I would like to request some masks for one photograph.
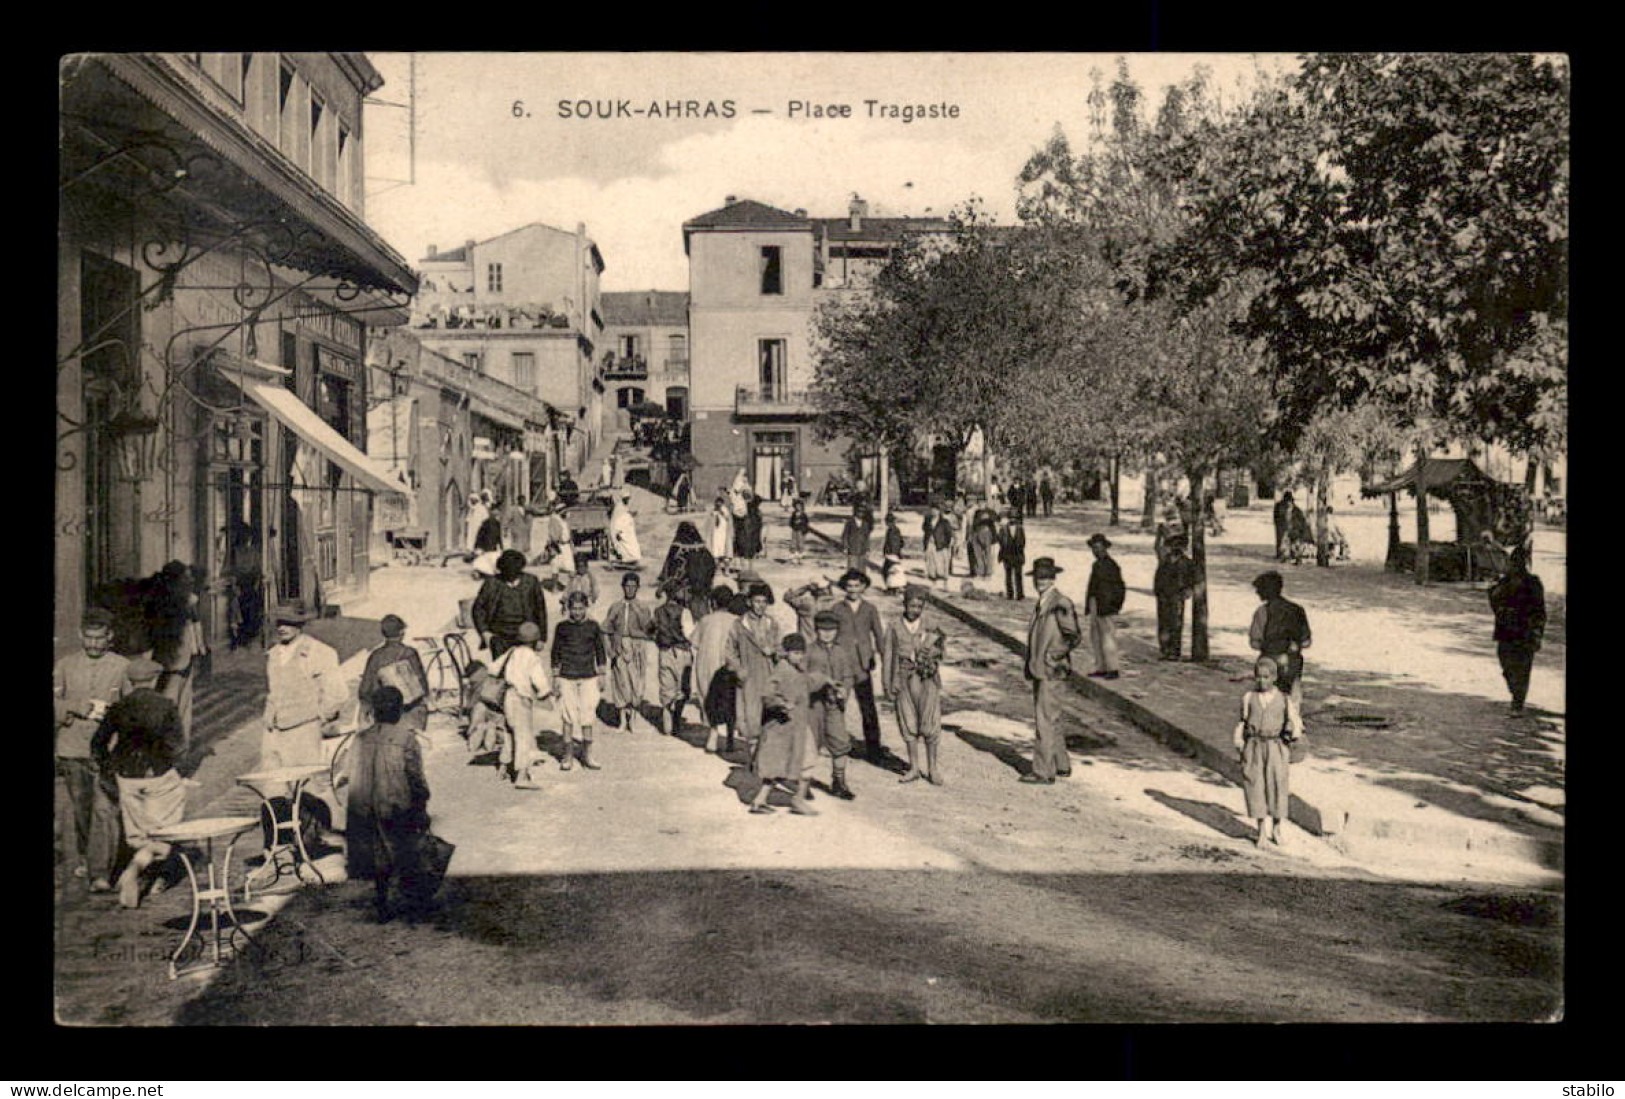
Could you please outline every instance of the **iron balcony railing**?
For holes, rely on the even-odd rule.
[[[759,386],[738,386],[736,390],[736,404],[735,409],[737,414],[790,416],[812,414],[815,410],[810,394],[805,390],[789,390]]]

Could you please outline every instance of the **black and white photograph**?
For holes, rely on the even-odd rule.
[[[65,1027],[393,1025],[637,1027],[776,1024],[1557,1023],[1564,1021],[1570,57],[1546,52],[377,52],[70,52],[59,59],[53,619],[54,1021]]]

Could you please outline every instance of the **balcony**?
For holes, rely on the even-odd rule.
[[[607,352],[602,361],[602,377],[607,381],[646,380],[649,374],[647,361],[642,355],[625,356]]]
[[[808,390],[777,390],[771,388],[740,386],[736,388],[735,414],[739,416],[766,417],[808,417],[816,414],[816,408]]]

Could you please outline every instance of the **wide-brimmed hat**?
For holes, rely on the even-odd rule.
[[[1032,569],[1026,574],[1035,578],[1053,578],[1064,570],[1055,564],[1052,557],[1039,557],[1034,560]]]
[[[276,625],[286,624],[303,626],[310,621],[312,616],[302,605],[294,604],[282,604],[277,607],[273,615],[273,620]]]
[[[1087,544],[1092,547],[1098,545],[1104,548],[1110,548],[1112,544],[1107,537],[1099,533],[1095,533],[1088,539]]]
[[[862,582],[866,588],[870,586],[872,582],[867,574],[861,570],[857,569],[849,569],[838,579],[838,584],[843,587],[849,580],[857,580]]]

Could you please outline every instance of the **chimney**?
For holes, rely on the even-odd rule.
[[[731,194],[726,196],[725,201],[725,205],[733,205],[738,201],[737,196]]]
[[[472,259],[472,251],[476,243],[476,241],[472,239],[467,239],[464,244],[465,252],[465,258]]]
[[[428,258],[434,258],[437,253],[437,245],[430,243],[427,249]]]
[[[854,193],[849,208],[850,219],[849,224],[850,230],[854,232],[862,231],[862,218],[868,214],[868,204],[861,197]]]
[[[804,208],[796,208],[794,211],[795,216],[799,218],[807,218],[807,210]]]

